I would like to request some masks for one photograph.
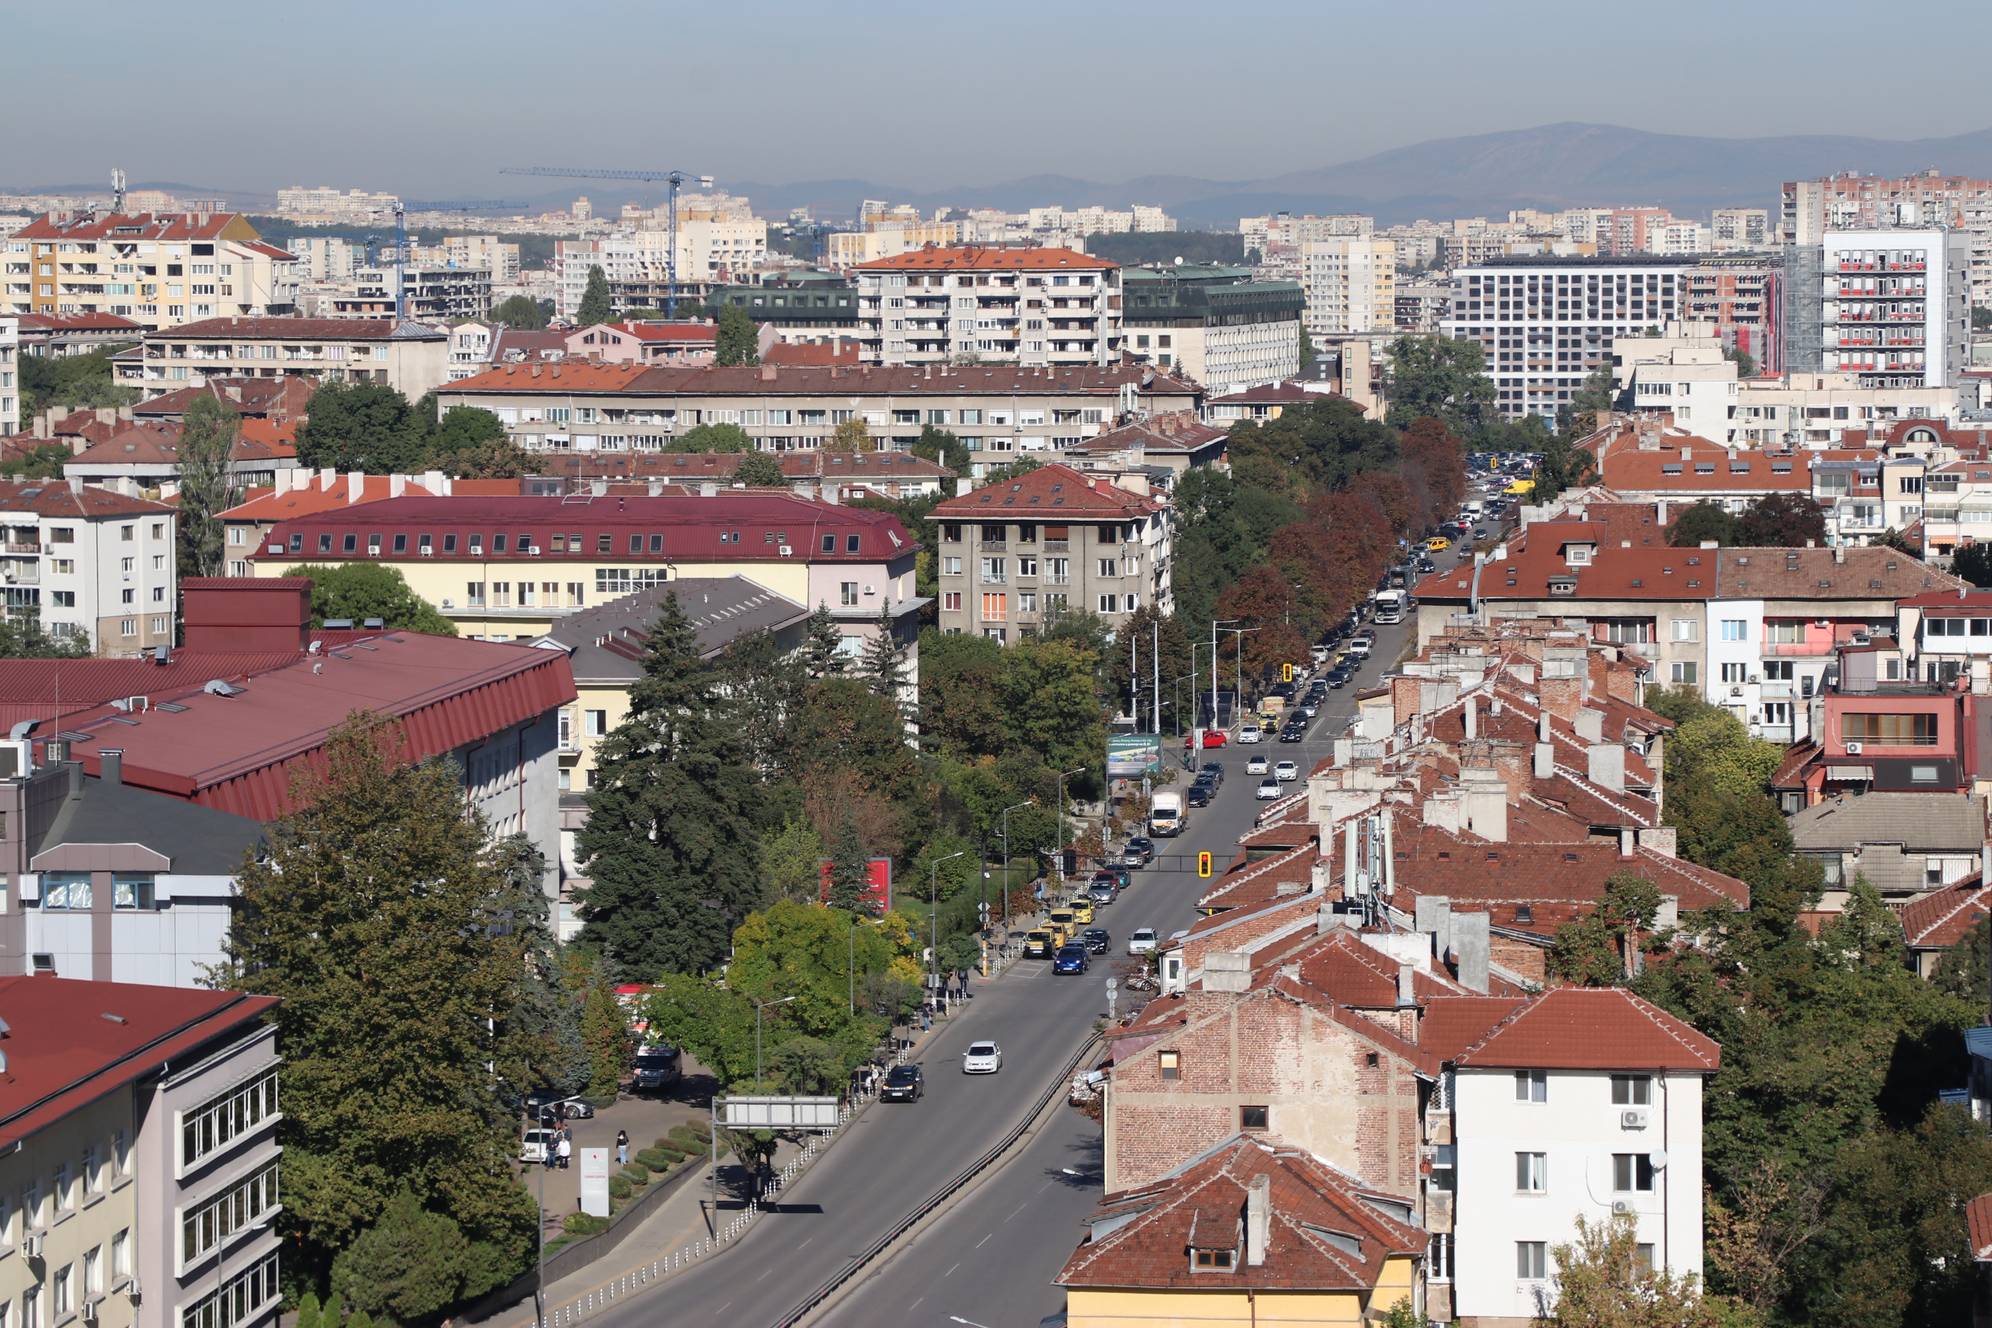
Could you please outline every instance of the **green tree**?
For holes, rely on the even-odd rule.
[[[77,409],[133,405],[132,390],[115,385],[111,358],[129,345],[105,346],[80,355],[62,356],[23,355],[18,358],[21,393],[20,416],[25,421],[46,410],[62,407]]]
[[[867,893],[870,889],[869,866],[871,855],[866,846],[855,816],[848,809],[842,819],[830,849],[830,878],[828,903],[833,908],[853,913],[870,911]]]
[[[187,410],[179,442],[176,469],[179,491],[177,568],[181,578],[218,576],[223,568],[224,534],[218,514],[233,504],[229,464],[239,429],[239,416],[217,398],[203,394]]]
[[[1551,1328],[1723,1328],[1730,1320],[1726,1313],[1703,1299],[1693,1275],[1676,1275],[1640,1259],[1638,1222],[1629,1215],[1616,1215],[1595,1224],[1578,1215],[1576,1240],[1553,1247],[1552,1262],[1556,1270],[1555,1306],[1543,1305],[1537,1321]]]
[[[506,1006],[497,1023],[498,1045],[493,1060],[504,1098],[515,1103],[531,1090],[542,1086],[577,1092],[588,1083],[573,1008],[567,993],[562,955],[553,935],[543,856],[524,834],[514,834],[493,844],[489,854],[495,883],[487,926],[495,932],[514,936],[523,956]]]
[[[387,628],[456,636],[456,626],[412,591],[398,568],[374,563],[357,562],[340,564],[299,564],[287,574],[312,580],[312,626],[321,627],[329,620],[347,620],[357,627],[370,619],[381,619]]]
[[[765,1034],[791,1031],[826,1040],[837,1049],[841,1074],[870,1050],[879,1031],[859,1016],[855,1024],[851,1010],[852,991],[870,975],[888,970],[894,949],[876,926],[867,924],[863,911],[844,906],[785,901],[750,914],[735,932],[733,957],[727,973],[727,985],[756,1002],[792,998],[786,1006],[765,1011]]]
[[[429,1210],[411,1190],[402,1189],[388,1202],[378,1221],[333,1259],[331,1284],[356,1311],[400,1324],[432,1320],[463,1298],[474,1256],[472,1243],[449,1215]]]
[[[511,296],[495,304],[490,311],[489,319],[493,322],[515,329],[536,330],[545,328],[550,320],[550,310],[545,304],[525,294]]]
[[[824,451],[832,453],[855,454],[867,453],[875,449],[875,442],[864,419],[854,417],[835,426],[831,436],[824,444]]]
[[[1952,558],[1951,571],[1978,588],[1992,587],[1992,543],[1974,543],[1957,545]]]
[[[299,1302],[296,1322],[293,1328],[327,1328],[321,1323],[322,1307],[319,1298],[314,1290],[306,1290]]]
[[[1539,453],[1539,458],[1532,478],[1534,485],[1530,501],[1539,504],[1545,503],[1567,489],[1593,483],[1597,477],[1595,459],[1589,451],[1575,445],[1574,441],[1558,436],[1546,436],[1520,449]]]
[[[435,421],[428,434],[422,469],[439,469],[456,478],[507,479],[535,473],[532,461],[512,440],[495,414],[482,408],[454,406]],[[417,406],[418,420],[435,419],[429,397]]]
[[[1618,395],[1612,365],[1607,361],[1596,367],[1573,393],[1569,404],[1561,413],[1559,433],[1567,439],[1574,440],[1588,436],[1599,428],[1604,417],[1617,407]]]
[[[1981,913],[1966,934],[1940,957],[1931,981],[1937,990],[1968,1004],[1984,1005],[1992,994],[1992,944],[1992,914]]]
[[[950,431],[929,424],[923,426],[921,433],[912,446],[913,455],[940,464],[962,477],[968,474],[972,461],[970,449],[960,438]]]
[[[788,482],[778,459],[769,453],[751,450],[743,454],[733,476],[735,483],[749,487],[774,488],[788,488]]]
[[[824,600],[820,602],[807,621],[805,642],[802,647],[802,658],[808,678],[817,679],[839,676],[846,672],[847,661],[841,650],[842,635]]]
[[[1718,502],[1704,499],[1683,510],[1675,520],[1667,535],[1672,546],[1693,548],[1709,541],[1725,546],[1736,544],[1736,518]]]
[[[380,474],[416,472],[428,454],[427,427],[400,392],[384,384],[334,380],[317,387],[310,400],[308,417],[296,427],[299,463],[307,467]]]
[[[759,364],[758,328],[741,306],[728,304],[721,307],[716,318],[716,363],[722,366]]]
[[[603,323],[609,320],[613,311],[610,289],[603,269],[598,265],[591,265],[587,275],[585,288],[577,309],[576,318],[577,325],[585,327]]]
[[[61,479],[64,475],[64,466],[75,456],[66,445],[50,442],[30,443],[26,449],[0,460],[0,474],[12,480]],[[45,357],[35,356],[30,358],[39,359]]]
[[[1619,985],[1631,976],[1633,955],[1651,931],[1661,902],[1660,892],[1650,881],[1629,870],[1619,870],[1608,876],[1599,905],[1582,918],[1564,925],[1556,932],[1548,959],[1549,975],[1568,983],[1598,987]]]
[[[37,612],[30,608],[20,616],[0,619],[0,659],[62,659],[87,657],[90,653],[90,642],[86,633],[56,636],[43,629]]]
[[[866,641],[856,673],[874,695],[900,709],[904,691],[910,684],[903,648],[898,641],[895,617],[888,598],[880,596],[880,612],[874,623],[872,635]]]
[[[800,817],[792,817],[763,835],[759,849],[759,860],[765,900],[770,903],[780,900],[815,902],[821,893],[821,864],[826,855],[822,839],[807,821]]]
[[[588,1060],[589,1074],[586,1090],[591,1097],[613,1099],[617,1093],[623,1070],[631,1064],[636,1048],[628,1021],[607,974],[597,966],[592,971],[583,995],[580,1017],[581,1040]]]
[[[1759,498],[1738,517],[1736,525],[1736,543],[1743,546],[1800,547],[1808,545],[1824,545],[1826,537],[1824,511],[1807,493],[1774,493]]]
[[[719,675],[726,679],[725,702],[730,721],[744,744],[750,764],[767,781],[777,780],[790,765],[789,728],[801,698],[805,680],[797,669],[793,655],[772,632],[765,630],[734,638],[722,651],[717,664]]]
[[[711,1072],[722,1087],[749,1080],[754,1067],[754,1009],[740,991],[715,984],[691,974],[667,973],[656,979],[642,1006],[650,1037],[689,1052]]]
[[[666,598],[646,641],[641,677],[630,688],[628,717],[597,748],[597,782],[587,795],[589,818],[576,843],[592,881],[582,902],[585,936],[602,947],[609,971],[616,977],[648,980],[663,971],[701,971],[723,958],[732,918],[740,918],[760,895],[755,873],[757,789],[743,744],[722,711],[718,672],[702,657],[694,631],[674,595]]]
[[[673,438],[664,450],[674,453],[748,453],[756,450],[752,438],[738,425],[719,423],[698,425]]]
[[[404,1190],[455,1226],[470,1247],[446,1293],[450,1299],[477,1297],[515,1276],[524,1265],[533,1233],[534,1206],[510,1175],[509,1122],[486,1068],[498,1049],[490,1027],[511,1007],[528,949],[522,936],[489,925],[507,891],[480,817],[465,814],[461,772],[448,761],[404,765],[398,725],[358,713],[330,736],[321,765],[300,776],[297,811],[271,824],[263,853],[244,863],[220,982],[280,997],[270,1014],[285,1052],[282,1070],[286,1245],[303,1282],[316,1284]]]
[[[1423,415],[1441,419],[1455,435],[1471,440],[1479,439],[1484,421],[1493,414],[1494,386],[1486,372],[1485,353],[1479,343],[1438,336],[1401,336],[1389,346],[1389,423],[1400,428]]]
[[[1992,308],[1974,305],[1971,311],[1972,328],[1974,332],[1992,331]]]
[[[1732,346],[1724,350],[1725,357],[1737,365],[1737,374],[1739,379],[1747,379],[1756,376],[1756,362],[1753,356],[1740,348]]]
[[[1300,376],[1307,377],[1313,374],[1317,361],[1317,353],[1311,337],[1304,327],[1299,331],[1299,348],[1298,365]]]

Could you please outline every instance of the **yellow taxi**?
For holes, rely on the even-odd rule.
[[[1079,899],[1070,904],[1068,908],[1075,924],[1082,926],[1090,924],[1095,920],[1095,909],[1093,903],[1086,899]]]
[[[1023,950],[1024,957],[1049,959],[1054,956],[1057,946],[1051,933],[1047,930],[1039,929],[1028,932],[1025,938]]]
[[[1068,942],[1076,924],[1076,918],[1068,908],[1052,911],[1048,916],[1045,929],[1051,933],[1058,944],[1062,945]]]
[[[1424,543],[1424,548],[1431,552],[1439,552],[1451,548],[1451,540],[1444,536],[1434,536],[1427,539]]]

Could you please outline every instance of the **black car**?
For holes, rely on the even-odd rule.
[[[1226,769],[1220,761],[1205,761],[1197,773],[1197,781],[1202,782],[1207,782],[1217,785],[1222,785]]]
[[[1353,676],[1353,670],[1346,664],[1338,664],[1326,675],[1331,688],[1339,689],[1347,684]]]
[[[881,1101],[917,1101],[924,1093],[924,1073],[918,1065],[901,1064],[893,1067],[888,1071],[880,1090]]]
[[[1111,944],[1110,934],[1107,929],[1095,927],[1086,929],[1081,936],[1081,941],[1088,952],[1092,954],[1104,954],[1108,952]]]
[[[1429,574],[1437,571],[1437,564],[1431,559],[1428,557],[1421,559],[1419,563],[1419,571],[1424,574]]]
[[[1206,807],[1211,802],[1216,787],[1214,783],[1198,780],[1191,784],[1185,794],[1186,803],[1193,807]]]
[[[1155,847],[1152,841],[1144,836],[1132,836],[1126,842],[1123,849],[1123,862],[1130,867],[1144,867],[1155,857]]]
[[[1298,743],[1305,740],[1305,730],[1303,726],[1290,725],[1282,728],[1278,736],[1278,741],[1282,743]]]

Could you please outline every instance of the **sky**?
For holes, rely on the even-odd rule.
[[[1189,4],[1178,0],[715,2],[360,0],[298,8],[228,0],[116,5],[81,30],[63,6],[18,6],[7,18],[11,103],[38,111],[0,141],[0,190],[102,182],[117,165],[133,180],[266,192],[291,183],[388,190],[420,198],[537,198],[545,188],[497,174],[507,164],[684,169],[738,185],[852,177],[923,191],[1052,173],[1110,182],[1158,172],[1241,180],[1331,164],[1423,140],[1575,120],[1720,137],[1824,132],[1913,139],[1992,126],[1978,67],[1992,23],[1984,0],[1928,0],[1915,6],[1917,33],[1950,33],[1949,41],[1913,40],[1913,70],[1896,95],[1832,92],[1835,78],[1870,79],[1851,43],[1881,19],[1869,0],[1676,0],[1665,6],[1510,0]]]

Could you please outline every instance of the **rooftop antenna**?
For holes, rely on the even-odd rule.
[[[113,168],[111,175],[112,192],[113,196],[112,213],[123,214],[126,203],[126,175],[122,168]]]

